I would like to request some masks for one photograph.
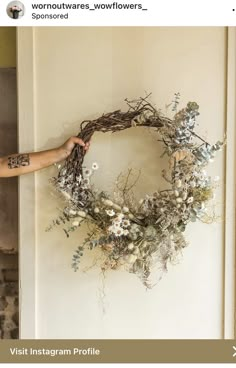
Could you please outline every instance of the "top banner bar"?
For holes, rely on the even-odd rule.
[[[63,0],[59,1],[55,0],[28,0],[14,1],[2,0],[0,4],[0,26],[232,26],[236,25],[236,0],[223,1],[201,0],[196,1],[182,0],[119,0],[115,1],[111,0]]]

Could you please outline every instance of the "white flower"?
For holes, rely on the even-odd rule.
[[[112,233],[114,232],[114,226],[109,226],[108,231]]]
[[[131,244],[128,244],[128,249],[131,250],[134,248],[134,244],[133,243],[129,243]]]
[[[77,214],[81,217],[85,218],[86,217],[86,213],[83,211],[78,211]]]
[[[113,222],[115,225],[118,224],[120,226],[122,219],[121,219],[117,217],[113,220]]]
[[[122,226],[126,228],[126,227],[130,226],[130,221],[128,219],[124,219],[122,222]]]
[[[87,177],[91,176],[92,172],[90,169],[86,168],[84,168],[83,173],[84,176]]]
[[[119,213],[117,217],[117,218],[120,222],[124,217],[124,214],[123,213]]]
[[[187,203],[192,203],[193,201],[193,197],[190,197],[187,199]]]
[[[98,207],[94,208],[94,213],[99,213],[100,211]]]
[[[124,230],[120,227],[116,227],[118,228],[114,228],[113,234],[114,233],[116,237],[118,237],[124,234]]]
[[[127,207],[123,207],[123,211],[124,213],[128,213],[129,212],[129,208]]]
[[[111,217],[115,215],[115,214],[114,210],[106,210],[106,213]]]
[[[126,237],[129,233],[129,232],[126,228],[123,233]]]
[[[92,170],[98,170],[99,166],[95,161],[92,165]]]

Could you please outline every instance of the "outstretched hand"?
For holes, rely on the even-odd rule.
[[[65,158],[67,158],[71,153],[75,145],[78,144],[83,147],[86,152],[89,148],[90,144],[90,142],[85,143],[82,139],[78,138],[79,137],[72,136],[60,147],[60,151],[61,149],[65,155]]]

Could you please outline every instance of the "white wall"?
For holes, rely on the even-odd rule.
[[[152,91],[152,100],[165,111],[165,104],[171,101],[175,92],[181,92],[181,107],[191,100],[200,104],[199,132],[211,142],[223,138],[225,119],[225,29],[220,27],[176,28],[169,27],[117,28],[48,28],[35,28],[35,57],[36,149],[41,150],[59,145],[69,136],[78,132],[80,123],[83,119],[93,118],[111,110],[121,108],[125,109],[124,98],[135,98]],[[222,338],[223,258],[223,239],[224,223],[220,221],[212,225],[196,224],[189,226],[186,235],[190,244],[184,251],[181,263],[169,268],[169,272],[156,288],[147,292],[135,275],[117,271],[109,272],[105,280],[105,298],[102,302],[102,291],[103,279],[99,269],[74,273],[70,267],[72,252],[82,240],[85,233],[75,233],[68,241],[60,229],[47,233],[45,229],[57,212],[59,201],[52,195],[48,179],[57,172],[53,166],[36,174],[37,244],[36,293],[37,297],[36,338],[174,338]],[[143,176],[136,195],[151,191],[160,183],[160,165],[166,165],[159,159],[160,147],[148,131],[132,130],[112,136],[108,134],[95,136],[87,159],[88,164],[96,160],[101,166],[97,176],[97,185],[101,188],[110,188],[117,175],[129,165],[143,168]],[[224,176],[223,157],[221,153],[209,169],[212,175]],[[217,210],[222,214],[223,202],[223,181],[217,195],[218,205]],[[82,265],[91,264],[92,253],[88,253]]]

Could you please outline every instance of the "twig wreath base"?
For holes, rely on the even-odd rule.
[[[187,224],[199,220],[206,222],[212,222],[214,215],[209,213],[209,202],[212,198],[218,177],[213,179],[206,174],[206,167],[214,158],[217,151],[221,149],[224,143],[219,141],[212,145],[208,143],[195,132],[196,119],[199,114],[199,106],[194,102],[189,102],[185,108],[177,111],[179,100],[179,94],[175,94],[172,109],[174,115],[172,119],[165,116],[151,104],[149,96],[131,101],[125,100],[128,106],[128,112],[115,111],[105,114],[94,120],[82,121],[79,136],[87,143],[97,131],[114,133],[133,127],[144,127],[154,129],[157,134],[157,141],[162,141],[164,152],[169,158],[169,167],[161,173],[167,183],[167,188],[156,192],[141,199],[137,200],[133,192],[138,178],[133,169],[128,170],[128,174],[121,173],[118,178],[116,190],[111,198],[105,191],[98,192],[91,182],[91,176],[98,168],[98,164],[94,163],[91,169],[84,166],[85,151],[82,147],[76,146],[69,157],[59,169],[58,176],[52,179],[54,187],[62,194],[67,202],[62,212],[47,230],[56,225],[64,224],[64,232],[68,238],[70,231],[76,231],[84,222],[89,225],[88,235],[73,255],[72,266],[77,271],[82,256],[86,247],[92,250],[99,247],[102,251],[103,259],[101,266],[102,271],[110,269],[116,270],[122,267],[129,271],[138,275],[146,287],[152,287],[150,277],[152,269],[158,264],[163,272],[167,270],[168,263],[174,263],[187,243],[183,235]]]

